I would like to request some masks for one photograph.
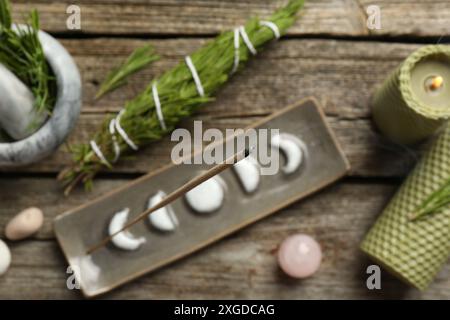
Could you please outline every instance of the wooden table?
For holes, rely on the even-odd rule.
[[[410,53],[424,43],[434,43],[450,29],[450,3],[446,0],[403,0],[394,2],[387,0],[312,0],[307,3],[302,17],[281,42],[272,44],[254,60],[221,91],[216,101],[203,108],[194,118],[204,120],[208,127],[229,128],[242,127],[306,96],[314,96],[322,103],[330,123],[351,162],[352,170],[348,177],[323,191],[221,241],[198,253],[153,274],[145,276],[109,294],[105,298],[146,298],[231,299],[235,298],[318,299],[372,299],[407,298],[450,299],[450,265],[446,265],[428,291],[422,292],[411,289],[383,271],[382,276],[382,290],[369,291],[366,286],[366,267],[373,263],[358,251],[358,244],[420,155],[419,150],[393,145],[381,137],[373,128],[368,105],[371,94],[395,66]],[[166,0],[82,0],[70,2],[80,5],[82,12],[82,32],[67,32],[66,27],[66,3],[48,0],[12,1],[17,20],[34,6],[40,11],[43,28],[58,37],[75,58],[83,76],[84,102],[82,114],[68,142],[73,143],[87,140],[108,113],[118,111],[126,100],[132,98],[155,77],[223,30],[241,24],[251,15],[267,16],[282,0]],[[102,174],[96,181],[94,193],[78,190],[66,199],[54,175],[70,161],[70,156],[64,147],[51,157],[33,166],[14,170],[2,168],[0,176],[0,236],[4,237],[3,228],[9,219],[22,209],[31,206],[41,207],[45,213],[45,225],[35,238],[18,243],[10,243],[14,261],[8,273],[0,279],[0,298],[82,298],[77,290],[69,291],[66,286],[67,265],[54,239],[51,223],[56,215],[81,204],[169,162],[171,144],[167,139],[142,150],[133,160],[124,162],[111,172]],[[278,245],[287,235],[303,231],[316,237],[323,247],[324,259],[319,274],[307,280],[297,282],[285,276],[277,269],[275,254]],[[153,44],[162,58],[151,67],[132,78],[128,86],[97,102],[92,98],[106,72],[135,48],[145,43]],[[382,10],[382,30],[367,30],[365,8],[372,3],[380,5]],[[187,128],[192,124],[190,120],[183,123]]]

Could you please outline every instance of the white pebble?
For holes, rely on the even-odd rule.
[[[3,242],[0,238],[0,276],[6,273],[11,263],[11,254],[9,249],[5,242]]]
[[[149,219],[151,224],[157,229],[161,231],[170,232],[175,230],[179,224],[178,220],[171,206],[167,204],[167,206],[157,210],[149,215]],[[163,200],[166,195],[163,191],[158,191],[155,195],[150,198],[148,204],[148,208],[154,207]]]
[[[187,193],[186,193],[185,197],[190,207],[195,211],[199,213],[210,213],[215,211],[219,209],[222,205],[224,200],[225,192],[223,185],[223,182],[216,177],[212,177],[196,187]]]
[[[44,219],[43,213],[39,208],[32,207],[22,211],[18,214],[8,223],[6,227],[5,232],[6,237],[10,240],[21,240],[29,237],[34,234],[42,227]]]

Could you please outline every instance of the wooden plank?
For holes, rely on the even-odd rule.
[[[19,178],[14,176],[9,178],[0,178],[0,190],[2,206],[0,206],[0,237],[4,237],[4,228],[9,220],[20,211],[31,206],[36,206],[43,209],[45,218],[44,225],[40,232],[35,236],[38,239],[53,239],[53,234],[52,221],[54,217],[70,209],[80,205],[101,195],[131,180],[128,179],[109,179],[107,180],[99,179],[95,189],[91,192],[86,192],[81,189],[76,189],[70,197],[64,197],[63,193],[58,183],[52,178],[33,178],[29,177]]]
[[[33,206],[39,207],[44,211],[45,217],[44,228],[34,237],[37,239],[51,239],[54,237],[51,223],[54,217],[66,211],[96,198],[130,181],[132,178],[106,178],[102,177],[97,180],[93,191],[87,192],[81,189],[77,189],[68,197],[64,197],[63,192],[58,183],[52,177],[21,177],[11,176],[11,177],[0,177],[0,190],[2,205],[0,208],[0,237],[4,237],[4,228],[9,220],[21,210]],[[380,211],[383,203],[388,201],[390,194],[387,190],[384,194],[377,195],[375,191],[369,197],[380,197],[385,200],[379,200],[378,207],[370,210]],[[366,208],[370,208],[368,203]]]
[[[82,13],[82,33],[118,34],[162,34],[166,35],[189,34],[215,34],[243,23],[252,16],[268,17],[278,7],[287,1],[271,0],[220,1],[216,0],[171,0],[167,1],[151,0],[77,0],[69,3],[79,5]],[[450,22],[450,4],[445,0],[405,0],[397,1],[381,0],[374,2],[370,0],[316,0],[307,2],[300,21],[289,30],[289,34],[295,36],[303,35],[364,36],[369,34],[403,36],[440,36],[448,33]],[[15,17],[20,20],[32,7],[37,8],[41,14],[43,29],[54,32],[68,32],[66,26],[66,9],[69,4],[46,0],[14,0]],[[381,30],[369,30],[366,26],[367,15],[366,8],[373,3],[381,7],[382,26]]]
[[[287,1],[272,0],[268,1],[262,0],[231,1],[179,0],[160,1],[150,0],[113,1],[103,0],[80,0],[71,2],[80,6],[82,16],[82,33],[118,34],[194,34],[216,34],[222,31],[245,23],[249,17],[256,16],[267,18],[279,7]],[[307,2],[301,23],[297,23],[289,32],[293,34],[322,34],[357,35],[366,34],[365,21],[357,2],[350,0],[336,0],[332,1],[320,0]],[[32,7],[37,8],[41,14],[43,29],[55,32],[67,32],[66,21],[67,17],[66,10],[68,4],[56,2],[49,0],[32,1]],[[30,0],[14,1],[15,16],[18,20],[31,9]]]
[[[373,130],[372,123],[368,120],[363,119],[357,120],[344,120],[329,116],[328,120],[352,166],[350,175],[361,177],[395,177],[404,176],[414,164],[418,157],[418,151],[401,146],[395,145],[386,140]],[[152,144],[146,148],[141,149],[138,154],[117,164],[113,171],[115,173],[124,173],[141,174],[155,170],[171,163],[170,157],[172,148],[177,142],[171,142],[169,136],[163,140]],[[71,162],[71,157],[64,144],[57,152],[50,157],[37,164],[16,169],[6,168],[0,168],[0,172],[56,173],[62,169]],[[99,126],[103,120],[103,115],[83,115],[69,141],[70,144],[88,140],[91,135]],[[225,119],[210,119],[203,116],[194,118],[204,121],[203,128],[217,128],[223,131],[227,128],[244,128],[263,117],[252,117]],[[186,120],[181,125],[193,132],[193,120]]]
[[[310,95],[315,96],[325,108],[328,118],[353,166],[352,176],[402,176],[408,171],[417,156],[415,151],[388,143],[373,129],[370,118],[369,100],[373,92],[395,66],[418,46],[405,44],[315,40],[290,40],[275,44],[250,63],[248,67],[220,91],[216,101],[202,108],[193,119],[205,120],[205,127],[232,128],[244,127],[270,113]],[[99,83],[106,72],[121,60],[135,47],[141,45],[146,41],[118,39],[92,39],[87,40],[63,40],[64,44],[75,57],[84,78],[84,98],[83,115],[70,139],[70,143],[86,142],[101,123],[105,112],[118,111],[123,103],[144,89],[153,77],[174,65],[185,55],[201,45],[206,39],[158,40],[150,41],[164,57],[151,67],[131,78],[130,84],[96,103],[93,98]],[[134,159],[122,163],[113,171],[123,173],[144,173],[168,163],[172,144],[167,139],[142,150]],[[56,154],[38,164],[15,170],[26,172],[56,172],[69,163],[71,158],[63,146]],[[192,118],[183,122],[182,126],[192,127]],[[12,170],[2,168],[3,172]]]
[[[358,250],[358,243],[396,189],[394,185],[344,182],[339,183],[304,201],[296,204],[184,260],[138,280],[105,296],[104,298],[176,299],[180,298],[199,299],[270,299],[394,299],[409,298],[446,299],[450,298],[448,290],[450,283],[450,265],[446,265],[431,287],[425,293],[410,289],[383,271],[381,291],[369,291],[366,287],[366,267],[372,263]],[[14,262],[7,274],[0,278],[0,298],[80,298],[82,294],[66,289],[67,265],[54,241],[30,240],[11,245]],[[275,252],[278,245],[286,236],[300,232],[311,234],[321,243],[324,253],[324,260],[318,274],[308,280],[296,281],[288,278],[276,266]],[[0,225],[4,225],[7,207],[23,205],[30,197],[29,204],[37,204],[36,198],[38,194],[46,211],[46,225],[52,216],[72,204],[61,198],[54,188],[54,181],[50,179],[2,179],[1,195],[7,192],[5,199],[11,198],[12,190],[24,190],[21,197],[2,205],[0,213],[1,220]],[[121,181],[102,180],[100,189],[105,190]],[[46,227],[41,235],[49,232]]]
[[[431,36],[440,37],[449,34],[450,28],[450,3],[445,0],[403,0],[397,1],[383,0],[379,1],[365,0],[354,0],[360,3],[361,7],[366,8],[370,5],[378,5],[381,10],[381,14],[382,30],[374,30],[370,32],[373,35],[400,36]]]
[[[44,228],[34,237],[37,239],[53,239],[54,237],[51,223],[54,217],[68,210],[76,207],[108,192],[132,180],[128,178],[100,178],[97,182],[95,190],[91,192],[86,192],[82,190],[78,189],[69,197],[65,198],[56,181],[51,178],[39,178],[25,177],[21,178],[13,177],[2,177],[0,180],[0,189],[2,197],[2,206],[0,206],[0,237],[4,237],[4,228],[9,220],[16,214],[18,210],[32,206],[40,207],[44,211],[45,219]],[[393,187],[383,186],[378,187],[368,194],[364,194],[363,198],[356,198],[352,200],[351,195],[355,195],[359,191],[354,188],[364,188],[364,184],[346,184],[344,189],[347,199],[342,201],[341,196],[336,195],[336,204],[343,202],[350,202],[342,207],[337,205],[336,211],[329,212],[332,214],[343,214],[348,206],[352,205],[355,201],[360,206],[359,202],[367,202],[361,210],[367,210],[360,212],[368,215],[381,211],[382,207],[389,199],[393,191]],[[326,194],[326,198],[331,200],[332,195],[327,194],[336,188],[329,188],[319,194]],[[308,210],[316,210],[313,202]],[[319,207],[324,205],[323,200],[318,200],[320,203]],[[290,207],[296,207],[296,204]],[[317,212],[321,211],[317,208]]]
[[[225,117],[233,117],[266,114],[295,102],[307,96],[316,96],[325,107],[327,114],[347,118],[369,117],[369,101],[373,92],[396,66],[419,46],[407,44],[326,40],[306,40],[290,39],[271,44],[255,58],[219,92],[216,102],[202,108],[199,112],[203,114]],[[190,54],[209,40],[205,39],[144,40],[98,38],[100,39],[64,40],[62,42],[75,58],[83,76],[84,112],[119,111],[125,101],[132,99],[148,85],[153,79],[183,60],[184,56]],[[130,84],[96,102],[94,98],[99,85],[110,70],[121,62],[134,49],[146,43],[152,44],[162,59],[128,80]]]

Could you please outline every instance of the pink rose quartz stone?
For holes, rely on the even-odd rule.
[[[322,258],[322,252],[320,246],[316,240],[309,236],[304,234],[297,234],[291,236],[284,240],[279,249],[278,254],[278,261],[279,265],[284,272],[290,276],[296,278],[306,278],[311,276],[319,269]]]

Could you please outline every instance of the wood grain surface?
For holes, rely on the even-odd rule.
[[[422,292],[411,289],[383,271],[381,291],[371,291],[366,288],[366,267],[372,263],[358,249],[358,244],[416,161],[423,146],[413,148],[391,144],[378,134],[371,121],[369,102],[374,90],[407,55],[424,43],[435,43],[441,36],[450,34],[450,2],[443,0],[401,0],[397,1],[341,0],[308,0],[300,21],[290,30],[287,38],[270,45],[222,90],[215,101],[202,108],[194,118],[184,121],[181,126],[191,128],[193,119],[204,120],[204,127],[231,128],[244,127],[281,108],[308,96],[315,96],[324,108],[328,119],[352,165],[350,176],[335,185],[192,256],[112,292],[103,298],[134,298],[145,299],[172,298],[205,299],[261,298],[290,299],[416,299],[450,299],[450,265],[446,265],[428,291]],[[85,142],[101,123],[106,113],[118,111],[125,101],[135,96],[154,78],[221,31],[242,23],[252,14],[267,17],[272,10],[285,1],[271,0],[220,1],[216,0],[83,0],[70,2],[81,6],[82,14],[82,32],[67,31],[65,24],[67,3],[48,0],[12,0],[15,16],[20,20],[33,6],[40,10],[43,28],[59,38],[76,60],[83,77],[84,102],[82,114],[76,128],[69,138],[70,143]],[[40,206],[45,212],[44,227],[33,239],[10,244],[13,257],[11,269],[0,280],[0,298],[48,298],[79,299],[81,294],[66,288],[67,265],[54,239],[51,222],[56,215],[86,202],[145,173],[167,164],[172,143],[167,138],[144,149],[131,160],[121,163],[113,171],[103,172],[96,181],[94,192],[88,193],[78,189],[66,199],[55,177],[58,171],[70,162],[70,156],[63,147],[51,157],[38,164],[23,168],[0,168],[0,237],[4,239],[4,225],[20,210],[30,206]],[[275,254],[278,245],[286,236],[299,232],[309,233],[318,239],[324,249],[324,259],[319,273],[311,279],[300,281],[290,279],[277,268]],[[135,48],[144,43],[152,43],[163,59],[130,79],[129,85],[97,102],[92,98],[105,74]],[[382,12],[382,30],[367,30],[365,8],[371,4],[380,5]]]
[[[336,133],[352,165],[352,176],[403,176],[417,157],[416,151],[389,143],[372,128],[369,104],[372,93],[395,66],[419,46],[412,44],[388,44],[364,41],[308,40],[297,40],[289,39],[272,44],[249,64],[247,68],[220,91],[215,102],[208,104],[199,111],[195,119],[204,120],[204,127],[224,128],[243,128],[271,113],[308,96],[315,96],[324,108],[332,127]],[[62,42],[74,56],[83,76],[84,103],[80,120],[69,140],[71,144],[85,142],[101,124],[107,112],[118,112],[125,102],[143,90],[152,79],[182,60],[183,56],[201,46],[207,39],[148,40],[101,39],[63,40]],[[129,85],[107,96],[98,102],[94,100],[95,93],[105,74],[135,48],[147,42],[153,44],[162,56],[161,60],[129,80]],[[168,137],[163,144],[156,143],[141,151],[137,157],[117,167],[115,173],[144,173],[169,163],[171,144]],[[54,173],[70,163],[71,159],[66,147],[62,146],[52,157],[38,164],[20,170],[36,173]],[[192,127],[192,118],[181,124],[185,127]]]
[[[269,17],[274,10],[284,4],[288,0],[230,0],[226,1],[216,0],[74,0],[69,2],[80,6],[82,14],[82,33],[130,35],[154,35],[167,34],[182,35],[215,34],[243,23],[251,16]],[[379,35],[440,36],[448,33],[450,24],[450,14],[447,0],[401,0],[397,1],[383,0],[312,0],[306,2],[305,9],[302,13],[302,20],[289,30],[289,35],[311,35],[356,36]],[[67,18],[66,9],[69,3],[49,0],[14,0],[16,10],[15,17],[21,20],[31,7],[36,7],[41,13],[44,29],[54,32],[67,32],[65,24]],[[382,10],[382,29],[371,31],[366,28],[367,5],[377,4]]]
[[[342,298],[364,299],[417,298],[448,299],[449,276],[450,269],[447,265],[428,291],[421,293],[404,285],[383,271],[382,276],[382,290],[377,292],[367,290],[365,268],[372,263],[357,248],[359,242],[389,198],[395,190],[395,186],[377,183],[346,182],[338,184],[282,211],[181,261],[118,289],[102,298],[161,298],[224,299],[247,298],[306,299],[310,298],[331,299]],[[45,240],[22,242],[11,246],[14,255],[11,269],[0,281],[0,298],[80,298],[80,292],[68,290],[66,286],[66,263],[52,237],[49,225],[52,216],[70,205],[52,192],[53,181],[49,179],[36,179],[33,184],[35,193],[38,186],[49,190],[41,195],[46,198],[46,226],[39,236],[50,238]],[[277,268],[275,253],[281,239],[295,232],[305,232],[315,236],[324,249],[324,259],[319,273],[311,279],[300,281],[290,279]],[[120,184],[123,180],[114,181],[102,179],[100,189],[104,190]],[[19,181],[10,187],[21,188],[30,181]]]

